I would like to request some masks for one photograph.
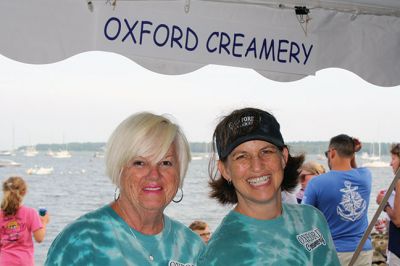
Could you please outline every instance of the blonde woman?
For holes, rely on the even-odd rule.
[[[305,163],[304,163],[299,170],[300,170],[300,176],[299,174],[300,184],[300,189],[296,195],[298,204],[299,202],[300,204],[303,198],[305,190],[309,180],[310,180],[314,177],[324,173],[326,172],[324,166],[314,161],[310,161]]]
[[[0,265],[20,265],[29,266],[34,265],[34,246],[32,238],[32,234],[36,242],[40,243],[44,240],[46,233],[46,226],[49,220],[49,216],[47,213],[43,216],[39,216],[37,210],[27,207],[22,204],[23,199],[27,192],[27,186],[24,180],[20,177],[11,177],[3,182],[3,198],[1,203],[0,224],[1,228],[0,233]]]
[[[50,248],[47,256],[46,265],[103,265],[136,265],[140,266],[161,265],[194,265],[197,258],[205,246],[200,237],[184,225],[164,214],[164,210],[172,201],[179,202],[183,196],[182,186],[190,158],[189,146],[185,136],[178,125],[172,122],[166,117],[144,112],[135,114],[127,118],[116,128],[108,141],[105,160],[107,174],[120,191],[111,203],[84,215],[65,228],[55,240]]]

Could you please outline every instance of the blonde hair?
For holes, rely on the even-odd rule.
[[[165,155],[172,144],[174,143],[178,157],[180,181],[180,187],[182,187],[184,178],[186,174],[189,163],[191,159],[189,145],[187,140],[179,126],[173,123],[164,116],[157,115],[147,112],[142,112],[131,115],[119,124],[110,137],[107,144],[105,157],[106,169],[106,173],[114,184],[119,187],[120,185],[120,179],[123,167],[126,166],[131,159],[137,156],[150,157],[151,161],[155,163],[161,160]]]
[[[189,226],[190,229],[193,230],[205,230],[207,228],[208,224],[206,222],[202,221],[195,220],[197,221],[193,221]]]
[[[300,171],[304,171],[303,170],[310,173],[311,174],[315,175],[319,175],[325,173],[326,171],[323,165],[313,161],[310,161],[305,163],[300,167]]]
[[[25,195],[27,190],[27,186],[25,181],[21,177],[15,176],[9,178],[3,182],[3,198],[1,204],[1,209],[4,213],[5,216],[10,216],[15,215],[19,208]]]

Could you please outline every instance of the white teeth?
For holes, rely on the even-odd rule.
[[[149,187],[151,188],[145,188],[145,190],[156,191],[161,189],[158,187],[153,187],[155,188]]]
[[[251,185],[262,185],[266,183],[267,183],[270,178],[269,176],[260,176],[262,177],[251,178],[247,180]]]

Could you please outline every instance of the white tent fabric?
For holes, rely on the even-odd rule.
[[[346,69],[355,73],[369,82],[381,86],[400,86],[400,0],[335,0],[290,0],[206,1],[202,0],[158,1],[118,1],[113,5],[114,1],[64,0],[19,0],[0,2],[0,53],[14,60],[35,64],[53,63],[83,52],[96,50],[114,52],[125,56],[153,71],[165,74],[181,74],[194,71],[208,64],[217,64],[251,68],[268,78],[280,81],[291,81],[315,74],[317,70],[334,67]],[[310,10],[308,15],[296,15],[294,6],[305,6]]]

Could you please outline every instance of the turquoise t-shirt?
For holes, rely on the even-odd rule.
[[[195,265],[200,253],[204,251],[205,245],[199,236],[182,224],[164,215],[164,228],[162,232],[156,235],[144,235],[130,227],[109,205],[89,213],[81,217],[65,228],[57,237],[52,244],[48,252],[45,265],[80,265],[84,266],[93,265],[100,266],[115,265],[122,266],[126,265],[149,266],[157,265],[159,266],[182,265],[188,266]]]
[[[221,265],[230,265],[250,266],[261,265],[292,266],[296,265],[303,266],[308,265],[313,266],[334,265],[332,266],[340,265],[326,221],[322,214],[318,210],[311,206],[292,204],[283,204],[283,212],[281,216],[271,220],[258,220],[241,214],[235,211],[231,211],[223,220],[209,242],[206,251],[197,264],[198,266]]]

